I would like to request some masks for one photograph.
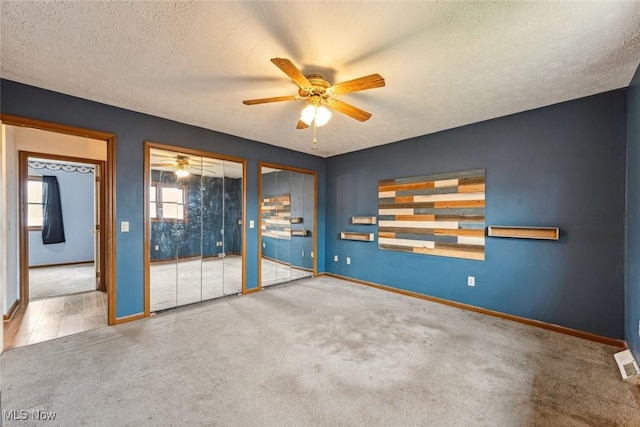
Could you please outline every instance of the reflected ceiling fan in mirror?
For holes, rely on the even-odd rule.
[[[283,58],[274,58],[270,61],[283,71],[299,88],[298,95],[283,96],[257,99],[244,100],[242,104],[249,105],[286,101],[307,100],[308,104],[302,111],[296,129],[306,129],[313,124],[314,136],[312,150],[317,150],[315,131],[316,126],[323,126],[328,122],[331,116],[330,108],[362,122],[368,120],[372,115],[370,113],[336,98],[337,95],[377,88],[386,86],[384,78],[377,73],[336,84],[331,84],[320,74],[312,74],[305,76],[290,60]]]
[[[158,163],[152,163],[150,167],[162,167],[175,166],[175,175],[179,178],[183,178],[191,174],[187,169],[190,163],[188,157],[180,155],[177,155],[175,159],[165,159]]]

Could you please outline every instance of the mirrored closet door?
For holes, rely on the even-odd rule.
[[[202,153],[147,142],[145,153],[147,176],[146,202],[147,206],[147,237],[148,245],[146,313],[157,311],[242,292],[244,272],[243,223],[244,201],[244,162],[212,157]]]
[[[260,163],[261,214],[260,229],[260,250],[261,286],[263,287],[308,277],[315,275],[316,209],[316,174],[311,171],[264,163]]]

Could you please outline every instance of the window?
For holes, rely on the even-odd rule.
[[[42,187],[43,185],[42,178],[38,176],[29,176],[28,181],[27,197],[28,205],[28,228],[31,230],[37,230],[42,228],[43,214],[42,194],[43,190]]]
[[[156,220],[165,220],[186,221],[186,212],[185,208],[186,194],[186,187],[175,184],[154,182],[150,189],[150,218]]]

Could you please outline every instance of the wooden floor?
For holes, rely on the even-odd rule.
[[[32,301],[26,307],[21,305],[10,321],[4,322],[4,349],[19,347],[102,327],[107,325],[107,294],[95,291],[71,295]]]

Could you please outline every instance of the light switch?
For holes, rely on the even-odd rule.
[[[121,224],[121,232],[129,232],[129,222],[127,221],[122,221]]]
[[[250,220],[249,222],[249,226],[252,230],[255,226],[254,220]]]

